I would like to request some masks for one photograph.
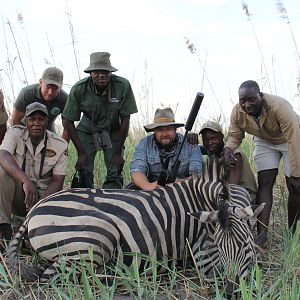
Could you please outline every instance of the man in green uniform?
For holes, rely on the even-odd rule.
[[[4,137],[5,133],[7,129],[6,122],[7,124],[8,117],[4,104],[4,98],[2,90],[0,88],[0,144],[1,144]]]
[[[55,128],[54,123],[59,114],[61,114],[65,106],[67,99],[67,93],[62,89],[63,79],[63,74],[61,70],[55,67],[49,67],[43,72],[42,77],[37,84],[33,84],[25,87],[21,90],[14,104],[14,108],[12,114],[12,125],[22,124],[26,108],[30,104],[34,102],[38,102],[45,105],[48,111],[48,125],[47,129],[55,133]],[[62,137],[67,140],[69,139],[65,130]]]
[[[93,182],[94,160],[98,150],[103,150],[105,163],[107,171],[106,180],[102,188],[123,188],[122,170],[124,162],[123,156],[124,144],[128,134],[130,119],[130,115],[137,112],[136,104],[133,92],[130,84],[128,80],[119,76],[111,74],[118,70],[112,66],[110,60],[110,54],[106,52],[97,52],[90,55],[90,65],[85,71],[89,76],[77,82],[71,89],[63,114],[64,119],[63,123],[78,152],[78,159],[75,166],[76,170],[84,170],[85,175],[86,187],[93,187]],[[76,128],[73,122],[81,120]]]

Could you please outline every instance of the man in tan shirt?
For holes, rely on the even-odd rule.
[[[11,234],[11,213],[20,216],[26,216],[28,211],[39,199],[61,190],[62,188],[67,169],[68,146],[66,141],[55,134],[47,130],[47,120],[48,112],[46,106],[37,102],[27,105],[25,116],[26,127],[19,125],[14,126],[8,130],[0,147],[0,239],[9,239]]]
[[[1,144],[7,129],[6,122],[7,124],[8,117],[4,104],[4,98],[2,90],[0,88],[0,144]]]
[[[254,160],[258,174],[258,183],[257,204],[266,203],[265,207],[259,218],[260,222],[257,223],[257,232],[258,236],[256,242],[259,246],[264,247],[268,240],[267,234],[273,199],[272,191],[278,172],[279,159],[283,158],[287,185],[289,191],[288,204],[288,223],[293,232],[300,215],[300,118],[293,110],[292,106],[285,99],[272,95],[260,92],[260,88],[256,82],[250,80],[242,83],[239,89],[239,102],[233,109],[231,115],[230,126],[224,149],[224,156],[225,160],[229,166],[235,165],[235,159],[233,151],[240,145],[245,135],[245,132],[254,135]]]

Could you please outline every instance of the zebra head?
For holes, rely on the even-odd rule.
[[[258,206],[254,205],[243,207],[233,204],[227,200],[221,200],[218,205],[218,211],[202,211],[189,214],[203,223],[211,223],[215,224],[214,242],[217,247],[222,265],[228,275],[227,280],[226,294],[232,295],[233,291],[233,284],[239,282],[239,279],[247,276],[250,267],[254,262],[256,258],[256,253],[254,240],[249,223],[249,220],[256,219],[263,209],[265,205],[265,203]]]

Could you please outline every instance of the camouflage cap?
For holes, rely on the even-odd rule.
[[[207,129],[217,132],[221,132],[219,133],[223,134],[223,130],[221,126],[221,125],[216,122],[212,121],[207,121],[207,122],[203,124],[199,133],[200,134],[202,134],[205,129]]]
[[[30,115],[34,112],[36,111],[40,111],[46,115],[47,117],[48,115],[48,111],[46,106],[38,102],[36,102],[29,104],[26,108],[25,115],[26,117]]]
[[[49,67],[43,72],[42,76],[42,80],[43,80],[45,84],[52,84],[57,86],[61,88],[63,83],[63,74],[61,70],[55,67]]]

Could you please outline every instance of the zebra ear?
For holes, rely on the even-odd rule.
[[[193,217],[197,219],[202,223],[211,223],[217,221],[218,217],[218,211],[209,211],[211,212],[203,211],[198,211],[200,212],[191,213],[187,213],[192,217]]]
[[[262,211],[264,209],[265,203],[262,203],[262,204],[258,206],[256,205],[251,205],[244,208],[237,208],[235,211],[238,216],[242,219],[248,220],[251,219],[256,219],[257,217]]]

